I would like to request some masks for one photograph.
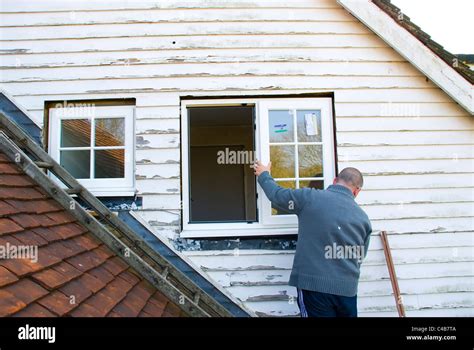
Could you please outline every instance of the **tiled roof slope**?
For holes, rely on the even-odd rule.
[[[0,246],[38,246],[38,262],[25,259],[0,259],[0,316],[144,316],[185,316],[182,310],[161,293],[123,260],[115,254],[53,199],[4,155],[0,153]]]
[[[423,31],[421,28],[411,21],[409,17],[404,14],[401,16],[402,11],[388,0],[373,0],[371,1],[396,21],[400,25],[408,31],[456,71],[470,83],[474,85],[474,71],[471,70],[468,65],[464,64],[461,59],[449,52],[442,46],[430,38],[430,35]]]

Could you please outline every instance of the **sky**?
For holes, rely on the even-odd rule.
[[[474,0],[391,0],[391,2],[399,8],[417,25],[424,31],[430,35],[433,40],[437,42],[450,52],[454,54],[474,54],[474,24],[472,18],[474,11]]]

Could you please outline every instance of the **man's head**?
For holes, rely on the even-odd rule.
[[[363,175],[357,168],[347,167],[340,172],[338,176],[334,179],[333,184],[336,184],[344,186],[350,189],[354,196],[357,197],[363,186]]]

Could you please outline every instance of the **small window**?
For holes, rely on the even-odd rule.
[[[97,195],[105,196],[130,195],[134,194],[134,133],[133,120],[134,110],[133,106],[97,106],[91,105],[86,107],[80,106],[53,108],[49,109],[49,152],[63,167],[86,187]]]
[[[257,184],[251,165],[256,158],[265,163],[272,161],[272,177],[283,187],[296,189],[308,187],[322,189],[330,185],[335,175],[335,160],[332,103],[330,98],[263,98],[259,99],[211,100],[182,101],[182,155],[183,237],[235,236],[285,234],[296,233],[297,217],[281,208],[273,207]]]

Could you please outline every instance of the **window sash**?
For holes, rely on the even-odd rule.
[[[99,178],[77,179],[80,183],[96,195],[101,196],[132,195],[135,193],[134,160],[135,139],[134,134],[134,106],[95,106],[95,113],[87,114],[83,116],[78,113],[64,113],[63,108],[51,108],[49,111],[49,153],[59,164],[61,151],[71,151],[88,150],[91,154],[89,166],[90,166],[90,177],[93,177],[95,163],[94,154],[96,150],[124,150],[124,178]],[[86,119],[91,121],[91,140],[90,146],[72,147],[60,147],[61,141],[61,120],[75,120],[77,119]],[[125,135],[124,145],[120,146],[95,146],[95,119],[112,119],[114,118],[124,118],[125,123],[124,137]],[[50,176],[60,182],[54,175],[50,174]],[[76,108],[80,109],[82,107],[67,107],[70,108]]]
[[[189,206],[190,188],[189,140],[190,134],[189,125],[188,108],[208,106],[237,106],[243,104],[254,105],[256,116],[255,147],[256,157],[264,163],[268,163],[270,154],[269,145],[283,145],[283,143],[269,143],[268,109],[321,109],[321,124],[322,142],[295,142],[288,143],[294,145],[323,145],[323,177],[301,177],[295,180],[324,180],[325,187],[331,184],[335,174],[335,156],[332,105],[332,98],[280,98],[244,99],[200,100],[186,100],[181,103],[181,121],[182,142],[181,146],[182,172],[182,208],[183,230],[180,235],[184,238],[239,236],[296,234],[297,220],[296,215],[289,215],[271,216],[271,205],[260,186],[257,186],[257,194],[258,222],[250,223],[190,223]]]
[[[281,145],[289,145],[295,148],[294,162],[295,172],[295,176],[286,178],[274,178],[278,181],[296,181],[296,188],[298,188],[299,181],[310,180],[324,180],[324,186],[325,188],[331,184],[335,175],[334,144],[333,119],[332,112],[332,102],[330,98],[289,98],[276,100],[270,99],[263,100],[258,104],[259,112],[259,125],[260,129],[259,133],[261,149],[261,161],[266,165],[270,160],[270,146]],[[307,142],[298,142],[297,118],[296,110],[321,110],[321,141]],[[299,165],[298,145],[318,145],[322,146],[322,159],[323,177],[299,177]],[[272,110],[292,110],[292,114],[294,142],[270,142],[269,137],[270,126],[269,119],[269,112]],[[262,192],[262,196],[259,195],[262,223],[268,225],[293,226],[297,225],[297,219],[296,215],[271,215],[272,206],[270,202]]]

